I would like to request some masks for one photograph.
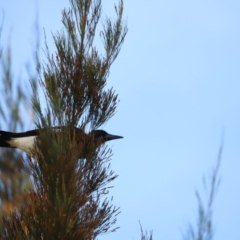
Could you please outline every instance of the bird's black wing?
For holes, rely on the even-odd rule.
[[[39,130],[32,130],[24,132],[16,133],[5,131],[0,130],[0,138],[4,138],[6,140],[10,140],[12,138],[18,138],[25,137],[34,136],[38,136],[39,134]]]

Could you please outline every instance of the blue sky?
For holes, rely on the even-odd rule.
[[[114,197],[114,203],[121,208],[122,213],[118,216],[117,226],[122,227],[115,233],[100,236],[99,239],[140,239],[139,219],[144,229],[153,230],[153,239],[182,239],[181,232],[187,228],[188,223],[196,221],[197,209],[196,198],[194,194],[196,189],[202,189],[202,176],[209,173],[216,160],[221,141],[222,132],[224,131],[224,147],[220,172],[221,182],[214,206],[214,218],[215,239],[221,240],[232,239],[239,239],[240,205],[240,195],[238,189],[240,181],[240,47],[240,1],[221,1],[206,0],[200,1],[174,0],[154,1],[133,0],[125,2],[125,15],[129,30],[121,52],[112,67],[108,83],[109,88],[113,86],[119,95],[120,101],[116,115],[103,128],[114,134],[123,135],[125,139],[110,143],[114,153],[112,167],[119,176],[111,193]],[[15,77],[23,76],[24,81],[28,81],[26,71],[26,62],[31,65],[32,53],[36,36],[34,28],[34,22],[38,14],[41,46],[44,47],[43,28],[45,28],[50,48],[52,47],[51,32],[61,29],[61,9],[69,3],[65,0],[42,0],[37,2],[28,0],[19,2],[8,0],[1,3],[1,17],[4,9],[4,25],[2,45],[12,45],[14,73]],[[103,13],[114,17],[113,4],[118,2],[103,0]]]

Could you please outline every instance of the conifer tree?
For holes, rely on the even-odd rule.
[[[2,221],[2,217],[9,215],[14,208],[19,208],[26,203],[27,199],[25,192],[25,190],[31,188],[31,182],[28,174],[23,171],[21,161],[22,155],[17,151],[13,151],[6,148],[1,148],[0,161],[0,198],[1,202],[0,209],[0,235],[4,230]],[[26,103],[26,94],[27,92],[21,82],[13,81],[11,59],[11,51],[8,45],[7,51],[3,51],[3,46],[0,46],[1,78],[0,95],[1,95],[0,116],[0,129],[7,129],[11,131],[22,131],[24,127],[23,123],[24,119],[21,117],[25,114],[19,114],[25,112],[27,116],[27,108],[31,105]],[[3,24],[2,22],[0,29],[0,44],[1,42],[1,36]]]
[[[0,239],[73,239],[95,239],[99,234],[116,230],[113,226],[116,221],[116,217],[119,212],[119,208],[115,207],[107,196],[109,192],[109,184],[118,176],[110,169],[110,162],[112,155],[111,150],[104,144],[97,148],[92,136],[74,131],[76,126],[87,132],[99,128],[104,124],[114,115],[118,101],[118,96],[112,88],[106,89],[106,83],[110,68],[120,50],[127,32],[127,29],[122,20],[124,2],[120,1],[118,6],[115,6],[116,20],[112,21],[109,17],[105,19],[103,29],[100,34],[104,47],[104,54],[100,54],[94,45],[94,39],[102,11],[101,0],[70,0],[70,9],[64,9],[62,13],[63,32],[58,31],[53,37],[56,51],[53,55],[46,44],[47,63],[42,64],[39,70],[40,84],[44,92],[47,107],[43,109],[42,99],[38,98],[38,92],[36,88],[36,82],[32,82],[33,89],[32,102],[36,115],[36,128],[41,128],[40,136],[33,151],[35,161],[29,157],[27,167],[34,181],[34,188],[27,193],[28,203],[18,211],[14,211],[10,216],[4,218],[4,232]],[[57,132],[51,129],[55,126],[62,126],[61,131]],[[82,140],[76,143],[76,138]]]

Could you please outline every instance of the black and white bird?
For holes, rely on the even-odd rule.
[[[0,130],[0,147],[15,148],[21,149],[21,150],[25,152],[29,155],[31,156],[34,145],[38,138],[40,133],[41,129],[35,129],[37,130],[32,130],[24,132],[16,133],[5,131]],[[99,144],[102,144],[108,141],[122,138],[124,137],[110,134],[109,135],[106,131],[102,130],[94,130],[88,134],[93,136],[95,142]],[[83,134],[83,130],[79,128],[75,128],[75,134],[79,133]],[[62,130],[62,127],[55,127],[51,129],[58,132]]]

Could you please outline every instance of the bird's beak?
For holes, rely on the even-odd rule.
[[[108,141],[117,139],[124,138],[121,136],[113,135],[109,134],[107,134],[106,137],[106,141]]]

